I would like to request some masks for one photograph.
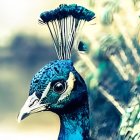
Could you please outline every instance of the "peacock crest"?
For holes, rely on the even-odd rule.
[[[57,53],[58,59],[70,59],[73,46],[76,50],[77,48],[79,43],[78,38],[80,32],[85,22],[92,20],[95,16],[94,12],[90,11],[87,9],[81,6],[79,6],[75,4],[68,5],[64,4],[61,4],[59,7],[54,10],[49,11],[41,13],[39,22],[42,24],[46,24],[48,27],[52,37],[54,43],[55,49]]]

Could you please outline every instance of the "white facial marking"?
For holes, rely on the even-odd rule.
[[[73,90],[75,80],[76,80],[73,73],[71,72],[70,72],[68,80],[66,81],[67,83],[67,89],[60,97],[58,101],[59,102],[71,94],[72,88]]]
[[[28,114],[38,112],[46,109],[45,104],[40,104],[41,100],[46,96],[50,88],[50,84],[52,83],[49,83],[46,88],[42,94],[42,96],[40,100],[38,97],[37,97],[35,92],[31,95],[29,96],[22,108],[19,114],[18,118],[18,122],[20,122],[21,121],[24,114]]]
[[[46,97],[46,96],[48,93],[50,89],[51,83],[50,81],[46,88],[42,94],[40,101],[45,97]]]

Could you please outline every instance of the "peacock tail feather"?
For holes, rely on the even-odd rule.
[[[91,118],[94,123],[92,123],[92,138],[95,139],[104,140],[108,139],[115,140],[140,140],[140,131],[139,127],[140,125],[139,116],[140,112],[139,89],[139,71],[140,67],[139,62],[140,62],[139,35],[139,18],[137,14],[136,15],[137,10],[132,8],[133,3],[135,8],[138,7],[138,1],[130,1],[126,4],[127,3],[117,0],[114,1],[110,0],[105,0],[100,3],[94,2],[93,8],[97,11],[101,11],[96,13],[97,15],[101,14],[96,24],[97,28],[101,27],[100,32],[96,37],[92,37],[91,41],[91,45],[89,48],[89,52],[86,56],[84,55],[80,55],[80,59],[75,65],[77,68],[85,78],[86,83],[88,86],[90,94],[90,110],[92,110]],[[128,7],[132,9],[129,12]],[[87,34],[88,37],[91,38],[91,36]],[[127,21],[129,24],[126,25]],[[89,63],[85,62],[89,61]]]

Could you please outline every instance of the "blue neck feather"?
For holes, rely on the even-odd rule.
[[[86,99],[85,97],[83,103],[75,108],[73,108],[75,105],[70,108],[70,111],[66,112],[66,113],[58,115],[60,116],[60,120],[61,124],[60,132],[58,140],[89,140],[89,128],[90,130],[89,121],[89,109],[88,102],[88,98],[86,95]]]

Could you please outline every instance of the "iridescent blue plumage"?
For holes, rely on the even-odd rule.
[[[42,94],[49,82],[53,83],[57,81],[65,81],[69,78],[69,74],[71,71],[74,75],[76,79],[73,89],[71,92],[70,96],[59,102],[60,103],[57,102],[61,95],[61,94],[56,93],[52,90],[52,86],[49,92],[45,98],[43,99],[42,103],[49,103],[50,110],[56,113],[60,116],[61,123],[61,127],[59,139],[62,140],[70,140],[75,138],[79,140],[82,140],[83,138],[88,140],[89,138],[89,115],[88,102],[88,98],[87,91],[85,83],[73,66],[73,62],[70,60],[55,60],[57,61],[53,61],[46,65],[33,77],[30,88],[30,95],[31,95],[35,92],[37,97],[41,98]]]
[[[39,97],[40,95],[41,94],[42,94],[46,87],[49,82],[55,81],[60,79],[67,80],[68,76],[70,71],[74,71],[73,62],[70,60],[55,60],[57,61],[53,61],[44,66],[40,71],[36,73],[31,82],[29,95],[33,94],[34,93],[34,89],[37,93],[36,93]]]
[[[90,11],[83,7],[75,4],[70,5],[61,5],[54,10],[49,11],[41,13],[41,23],[47,24],[54,42],[54,45],[58,56],[58,60],[53,61],[43,67],[40,71],[36,73],[31,82],[29,96],[19,115],[18,119],[19,121],[23,119],[29,115],[29,114],[41,111],[49,110],[54,112],[58,114],[60,118],[61,124],[59,137],[58,140],[89,140],[89,110],[87,90],[85,82],[79,74],[74,68],[73,63],[70,59],[72,50],[72,48],[76,46],[79,50],[85,50],[78,47],[79,42],[77,39],[78,33],[82,27],[85,21],[89,21],[93,19],[95,14],[91,11]]]
[[[89,140],[90,136],[89,138],[89,128],[90,130],[89,121],[89,114],[88,101],[86,93],[85,92],[85,96],[82,101],[81,99],[81,103],[78,107],[75,102],[72,107],[71,105],[72,110],[71,111],[66,113],[62,115],[60,113],[61,124],[61,128],[59,138],[59,140]]]

